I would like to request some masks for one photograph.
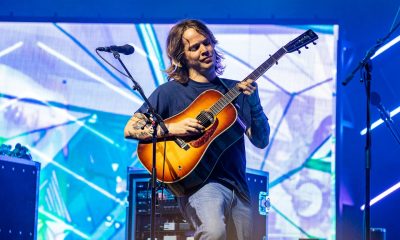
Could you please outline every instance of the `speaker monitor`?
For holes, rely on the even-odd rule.
[[[6,156],[0,156],[0,235],[0,239],[36,239],[37,220],[38,208],[38,199],[40,163],[28,160]]]

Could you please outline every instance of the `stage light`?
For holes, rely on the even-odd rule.
[[[378,120],[371,124],[371,131],[383,123],[385,122],[381,119]],[[398,107],[392,111],[390,112],[390,116],[393,117],[396,115],[400,112],[400,106]],[[365,135],[367,130],[365,127],[360,133],[360,135]]]
[[[400,35],[398,36],[383,46],[377,50],[375,54],[370,58],[371,60],[377,57],[377,56],[381,54],[397,43],[400,41]]]
[[[398,182],[398,183],[388,189],[374,198],[370,201],[370,206],[371,206],[378,202],[387,196],[395,191],[400,188],[400,182]],[[366,204],[362,205],[360,209],[363,211],[365,209],[365,205]]]
[[[21,47],[23,44],[23,42],[19,41],[21,42],[18,42],[11,46],[5,49],[0,51],[0,57],[1,57],[10,53]]]

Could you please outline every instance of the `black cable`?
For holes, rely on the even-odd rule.
[[[164,142],[164,154],[163,161],[162,176],[162,180],[160,184],[161,190],[161,199],[160,203],[162,202],[164,204],[165,199],[163,198],[164,196],[164,191],[165,187],[164,183],[165,171],[166,153],[166,138],[165,136],[163,140]],[[159,217],[161,220],[162,216],[162,211],[160,211],[160,217]],[[162,207],[161,204],[160,204],[160,208]]]
[[[394,28],[396,21],[399,15],[400,9],[400,5],[397,11],[396,15],[394,19],[391,27],[389,32],[391,32]]]
[[[114,69],[118,72],[124,76],[128,78],[131,78],[126,74],[122,72],[122,71],[118,69],[109,62],[103,57],[102,57],[100,53],[99,55],[99,52],[96,48],[96,54],[105,62]]]

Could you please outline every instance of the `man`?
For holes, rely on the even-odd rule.
[[[175,115],[187,108],[197,96],[206,90],[213,89],[225,93],[235,86],[243,92],[234,102],[239,114],[239,121],[246,125],[245,133],[252,143],[259,148],[265,148],[269,142],[269,127],[268,120],[263,111],[255,84],[250,80],[239,82],[217,77],[223,72],[222,57],[215,49],[217,42],[212,32],[201,22],[197,20],[185,20],[176,24],[170,31],[167,40],[167,53],[172,65],[166,70],[170,81],[162,85],[151,94],[149,101],[160,115],[164,119]],[[211,240],[226,239],[250,239],[251,229],[251,209],[249,192],[245,177],[246,162],[245,157],[244,136],[243,136],[224,151],[206,182],[193,192],[179,199],[181,209],[184,216],[195,227],[195,239],[207,239]],[[125,137],[148,141],[152,135],[152,129],[145,114],[147,107],[145,103],[127,123],[124,132]],[[167,124],[168,136],[192,136],[202,133],[204,128],[199,121],[193,118],[188,118],[179,122]],[[157,137],[166,137],[160,127],[157,131]]]

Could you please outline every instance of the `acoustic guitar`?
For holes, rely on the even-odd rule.
[[[187,108],[178,114],[165,120],[166,124],[178,122],[187,118],[196,118],[207,129],[201,134],[196,136],[186,137],[172,137],[165,139],[158,139],[156,146],[156,178],[160,181],[166,183],[171,190],[178,196],[184,195],[194,190],[206,181],[224,151],[242,137],[244,130],[237,121],[237,111],[232,102],[242,93],[237,87],[233,87],[225,95],[215,90],[208,90],[199,95]],[[256,69],[243,80],[251,79],[256,80],[275,64],[277,64],[279,59],[284,55],[295,51],[299,52],[302,47],[308,48],[307,44],[313,43],[315,46],[315,40],[319,38],[312,30],[308,30],[291,41],[272,55]],[[139,159],[146,169],[151,173],[152,165],[152,158],[153,146],[151,141],[139,141],[137,152]]]

